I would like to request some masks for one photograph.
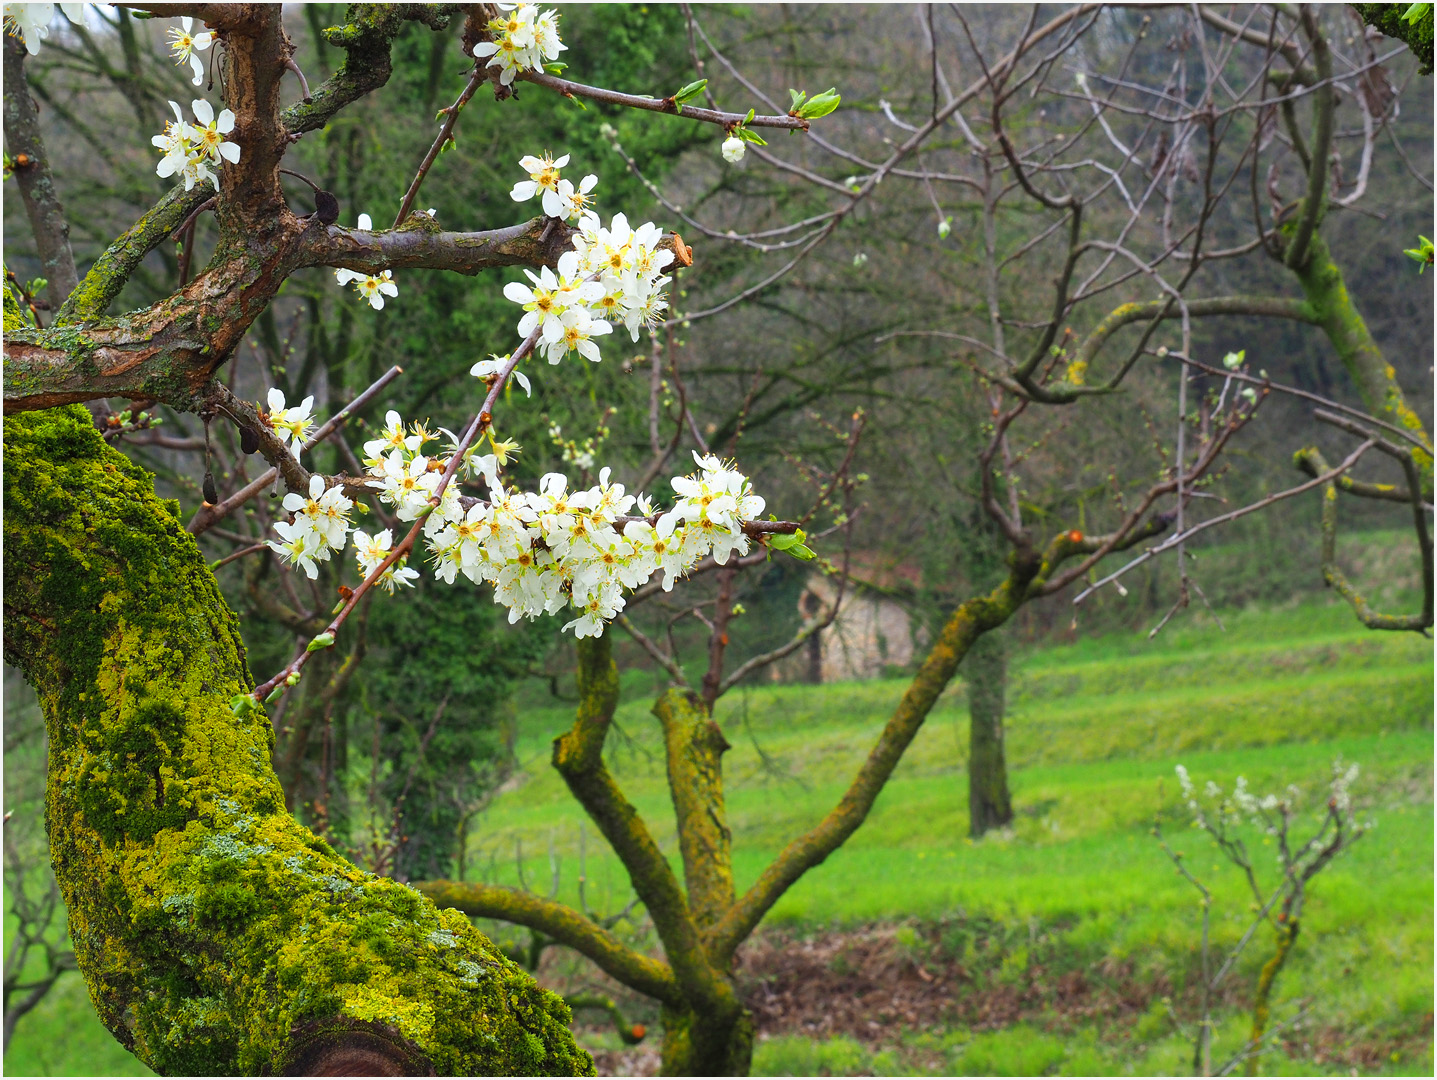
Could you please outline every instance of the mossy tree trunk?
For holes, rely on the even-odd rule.
[[[1298,935],[1299,925],[1295,919],[1281,924],[1277,927],[1275,937],[1275,951],[1261,970],[1255,994],[1253,1012],[1253,1022],[1248,1044],[1248,1055],[1245,1065],[1245,1074],[1250,1077],[1259,1075],[1261,1044],[1270,1021],[1272,989]]]
[[[989,830],[1009,825],[1013,818],[1007,775],[1004,742],[1004,726],[1007,680],[1007,647],[999,633],[989,633],[976,640],[965,659],[970,719],[969,792],[970,836],[978,839]]]
[[[665,1007],[661,1014],[664,1031],[661,1053],[661,1070],[665,1076],[746,1076],[750,1074],[754,1037],[753,1016],[745,1009],[739,1008],[713,1014],[693,1010]]]
[[[8,418],[4,428],[5,654],[36,688],[51,739],[46,813],[53,867],[65,900],[76,957],[99,1017],[121,1042],[156,1072],[194,1075],[359,1070],[370,1073],[586,1073],[593,1064],[567,1030],[568,1008],[507,959],[458,912],[441,912],[416,891],[355,869],[288,814],[270,759],[274,735],[263,712],[234,713],[230,701],[253,687],[237,625],[175,507],[156,498],[149,475],[103,443],[84,408],[74,406]]]

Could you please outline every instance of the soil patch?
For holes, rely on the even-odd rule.
[[[1056,1033],[1096,1025],[1115,1042],[1134,1038],[1129,1028],[1166,997],[1183,1017],[1196,1015],[1195,993],[1176,989],[1168,974],[1139,973],[1132,964],[1104,960],[1083,966],[1055,942],[981,920],[952,920],[934,925],[887,924],[815,933],[774,928],[761,931],[740,951],[737,972],[739,991],[753,1014],[759,1039],[792,1034],[819,1041],[847,1035],[873,1050],[894,1049],[914,1068],[942,1067],[904,1044],[905,1033],[963,1028],[974,1031],[997,1030],[1023,1021]],[[620,986],[565,950],[550,950],[540,971],[541,982],[562,993],[600,991],[619,1003],[626,1023],[643,1023],[650,1034],[639,1046],[594,1052],[599,1075],[658,1075],[661,1032],[655,1005]],[[1281,1040],[1286,1053],[1300,1060],[1341,1065],[1367,1074],[1400,1061],[1422,1060],[1432,1044],[1431,1016],[1413,1030],[1374,1038],[1328,1029],[1308,1028]],[[577,1013],[575,1031],[581,1044],[592,1047],[611,1022],[600,1013]],[[1220,1011],[1245,1008],[1245,988],[1235,979],[1214,1006]],[[1179,985],[1192,986],[1194,979],[1177,979]]]

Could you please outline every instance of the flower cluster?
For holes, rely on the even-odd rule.
[[[595,363],[602,357],[594,339],[611,333],[615,323],[622,323],[636,342],[641,328],[652,329],[668,307],[664,286],[672,279],[662,272],[674,261],[673,252],[659,249],[662,231],[651,222],[632,229],[624,214],[615,215],[607,229],[590,209],[575,211],[579,226],[572,239],[572,249],[559,258],[557,270],[544,266],[538,273],[525,269],[530,285],[514,281],[505,286],[504,295],[526,311],[516,327],[521,338],[540,330],[539,348],[551,365],[573,352]],[[520,162],[532,178],[515,186],[513,197],[526,199],[541,191],[546,201],[573,191],[557,172],[568,159],[566,155],[556,160],[527,157]],[[587,208],[593,177],[586,177],[578,193]],[[568,213],[567,204],[557,206],[559,217]]]
[[[199,87],[203,81],[204,65],[196,53],[207,50],[213,42],[214,34],[208,30],[196,34],[192,32],[192,18],[183,16],[180,28],[170,27],[166,33],[170,39],[169,45],[177,66],[188,63],[193,73],[192,85]]]
[[[558,30],[558,14],[552,10],[541,13],[534,3],[501,4],[499,17],[488,22],[488,31],[495,40],[476,44],[472,54],[479,59],[489,58],[487,66],[500,68],[500,84],[510,86],[519,72],[542,70],[546,62],[555,60],[567,47],[560,40]]]
[[[714,456],[694,454],[698,472],[671,480],[679,499],[668,511],[657,514],[647,497],[629,494],[602,469],[597,486],[571,491],[563,474],[546,473],[535,493],[505,488],[498,472],[519,448],[490,436],[490,453],[467,452],[461,475],[485,479],[488,500],[460,496],[457,483],[448,484],[433,507],[440,481],[460,441],[452,434],[449,454],[427,452],[426,445],[438,438],[422,424],[408,425],[391,410],[378,437],[363,444],[369,484],[403,523],[423,519],[422,535],[437,578],[452,584],[458,575],[493,586],[496,602],[508,607],[510,622],[571,608],[577,615],[563,626],[580,637],[595,636],[625,607],[624,589],[634,589],[660,572],[665,591],[706,555],[721,564],[750,550],[742,524],[760,514],[766,505],[745,476]],[[308,499],[292,493],[283,501],[293,520],[275,524],[283,542],[268,541],[281,557],[315,577],[315,564],[345,546],[351,501],[315,475]],[[358,568],[366,577],[384,563],[393,551],[393,535],[388,529],[374,536],[354,532]],[[391,591],[419,577],[401,558],[388,567],[379,582]]]
[[[34,55],[38,53],[41,40],[48,37],[50,25],[53,19],[56,3],[4,3],[3,8],[4,29],[9,33],[21,35],[28,54]],[[69,20],[78,25],[83,25],[83,3],[62,3],[58,5]]]
[[[216,116],[211,105],[202,98],[192,101],[192,111],[198,123],[192,124],[185,120],[179,105],[173,101],[169,102],[176,119],[167,124],[164,133],[152,137],[152,144],[164,153],[156,171],[160,178],[178,174],[182,176],[186,192],[202,181],[218,182],[210,166],[217,165],[223,160],[233,164],[241,159],[241,147],[223,138],[233,130],[235,123],[234,113],[226,107]]]
[[[1218,836],[1242,824],[1245,819],[1271,836],[1278,833],[1277,819],[1290,816],[1300,801],[1301,791],[1294,785],[1288,785],[1283,795],[1269,794],[1258,796],[1250,791],[1245,777],[1238,776],[1230,793],[1209,780],[1200,795],[1185,766],[1178,764],[1175,769],[1184,799],[1196,827]],[[1345,765],[1340,759],[1333,762],[1328,801],[1329,808],[1348,819],[1351,811],[1351,787],[1361,772],[1357,764]]]
[[[392,272],[386,269],[375,275],[368,275],[345,268],[336,268],[335,274],[338,284],[342,286],[354,282],[359,295],[370,303],[375,310],[383,310],[385,296],[397,297],[398,291],[392,277]],[[357,221],[358,230],[365,231],[372,231],[372,220],[368,214],[359,214]]]
[[[332,551],[342,551],[346,544],[350,529],[349,513],[354,505],[338,486],[326,488],[323,476],[311,475],[308,497],[295,493],[286,494],[282,507],[292,515],[291,520],[275,522],[275,529],[282,541],[267,540],[268,546],[286,561],[301,568],[311,580],[317,577],[317,562],[329,560]]]

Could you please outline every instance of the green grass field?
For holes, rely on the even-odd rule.
[[[1378,827],[1313,884],[1299,943],[1277,986],[1277,1016],[1299,998],[1311,1001],[1310,1028],[1326,1039],[1393,1048],[1372,1071],[1431,1074],[1433,973],[1433,650],[1418,636],[1366,632],[1343,606],[1308,604],[1283,610],[1225,613],[1226,633],[1195,613],[1151,643],[1143,634],[1113,635],[1035,652],[1015,661],[1008,738],[1016,827],[975,844],[966,839],[966,709],[961,685],[945,693],[866,823],[845,847],[800,881],[767,920],[806,933],[882,920],[934,921],[958,914],[1027,927],[1023,938],[1076,966],[1109,961],[1180,979],[1193,963],[1199,923],[1195,892],[1175,875],[1147,832],[1165,794],[1169,833],[1214,890],[1214,935],[1222,943],[1238,938],[1248,911],[1239,880],[1200,833],[1179,827],[1173,766],[1181,761],[1199,782],[1246,776],[1253,791],[1321,787],[1337,756],[1363,766],[1355,794]],[[733,748],[725,759],[738,888],[747,886],[788,839],[817,821],[838,798],[906,684],[900,680],[817,687],[777,686],[731,693],[717,715]],[[758,1045],[754,1073],[1181,1073],[1192,1052],[1159,1011],[1123,1029],[1033,1021],[994,1031],[934,1030],[907,1033],[881,1052],[845,1037],[820,1043],[787,1035]],[[528,884],[546,892],[557,861],[560,898],[575,900],[582,842],[590,906],[615,910],[628,900],[627,878],[548,766],[548,742],[571,722],[567,707],[525,709],[517,746],[523,776],[498,796],[472,830],[468,875],[514,884],[521,851]],[[79,978],[69,975],[49,1001],[23,1021],[4,1063],[9,1074],[143,1074],[88,1014]],[[652,676],[632,672],[609,746],[609,765],[667,852],[676,850],[657,724],[650,715]],[[1244,1016],[1233,1008],[1219,1015],[1216,1058],[1242,1043]],[[1269,1072],[1348,1071],[1298,1054],[1263,1059]],[[1027,946],[1014,945],[990,978],[1007,979],[1033,961]],[[1260,959],[1255,948],[1233,979],[1248,985]]]

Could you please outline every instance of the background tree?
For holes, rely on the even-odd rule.
[[[983,73],[965,92],[944,90],[936,33],[927,37],[930,62],[908,67],[930,78],[910,122],[899,116],[891,125],[908,134],[882,145],[871,118],[845,121],[842,134],[868,138],[866,153],[821,135],[812,142],[850,167],[870,170],[846,183],[805,163],[750,150],[809,190],[825,190],[838,205],[810,213],[801,227],[760,219],[736,236],[686,211],[686,225],[735,244],[788,244],[776,271],[742,267],[736,284],[684,312],[691,324],[726,310],[727,299],[763,297],[769,312],[783,308],[785,296],[801,325],[837,325],[853,339],[870,309],[854,310],[838,277],[801,257],[831,237],[841,253],[839,225],[881,203],[879,181],[900,178],[985,192],[978,218],[992,240],[983,244],[987,284],[973,313],[985,324],[981,333],[942,325],[911,328],[967,347],[955,359],[968,372],[977,369],[992,421],[977,443],[970,494],[1007,543],[1006,573],[993,588],[950,607],[932,649],[842,802],[794,842],[708,927],[694,902],[705,874],[724,865],[710,854],[707,868],[685,858],[692,922],[674,918],[678,906],[646,833],[609,779],[596,771],[615,696],[606,656],[582,656],[580,717],[553,761],[626,866],[652,915],[682,990],[657,983],[632,954],[560,906],[486,884],[425,886],[471,912],[562,933],[614,977],[665,1002],[667,1025],[713,1069],[742,1065],[745,1033],[717,997],[706,1005],[717,1019],[704,1031],[675,1015],[671,996],[700,983],[679,966],[697,965],[686,938],[702,935],[703,957],[721,975],[735,948],[794,881],[856,830],[957,666],[981,637],[1004,625],[1024,606],[1086,579],[1104,556],[1172,531],[1131,561],[1140,565],[1163,551],[1177,551],[1179,579],[1159,628],[1199,593],[1184,558],[1191,537],[1283,500],[1338,481],[1367,452],[1397,434],[1413,474],[1389,491],[1415,514],[1415,537],[1430,566],[1422,474],[1429,451],[1425,428],[1403,401],[1394,373],[1375,366],[1375,347],[1317,230],[1328,204],[1335,95],[1333,50],[1314,13],[1275,16],[1279,25],[1260,35],[1246,24],[1185,14],[1157,29],[1149,17],[1075,8],[1039,23],[1036,14],[953,28],[966,65]],[[1352,377],[1368,409],[1338,466],[1318,465],[1308,480],[1203,519],[1198,496],[1214,496],[1221,453],[1249,424],[1275,387],[1240,357],[1199,359],[1194,324],[1217,316],[1288,319],[1320,330]],[[1074,482],[1087,464],[1064,440],[1079,422],[1066,418],[1080,402],[1125,433],[1130,447],[1136,412],[1151,434],[1157,459],[1134,452],[1105,472],[1109,498],[1083,514],[1091,483]],[[845,252],[826,264],[908,285],[912,297],[913,249],[896,244],[885,252],[865,226]],[[1263,154],[1282,157],[1270,185],[1293,167],[1300,200],[1257,209],[1257,235],[1244,237],[1252,210],[1235,193],[1239,180],[1262,175]],[[745,366],[748,378],[762,389],[741,398],[750,439],[768,402],[764,392],[808,378],[787,355]],[[1225,284],[1222,265],[1265,249],[1284,272],[1270,279],[1274,295],[1207,293]],[[716,785],[669,767],[671,796],[680,823],[680,843],[692,842],[694,826],[686,819],[696,793],[716,803]],[[999,276],[1021,276],[1023,266],[1044,283],[1045,316],[1004,307]],[[873,368],[821,386],[841,398],[882,401],[886,388]],[[916,169],[905,162],[950,119],[962,137],[957,165],[943,159],[938,148]],[[698,62],[721,65],[748,93],[764,101],[764,89],[742,75],[695,22]],[[1009,199],[1024,227],[1008,249],[998,244],[999,207]],[[1365,101],[1358,156],[1371,167],[1376,111]],[[669,207],[703,205],[695,180]],[[1376,61],[1342,59],[1353,78],[1376,70]],[[1082,55],[1076,93],[1059,63]],[[695,1058],[673,1052],[664,1061],[671,1072],[690,1068]],[[1430,626],[1430,604],[1395,625]],[[830,285],[834,312],[822,312],[815,281]],[[1178,347],[1150,344],[1170,319]],[[1331,206],[1356,204],[1370,173]],[[1178,364],[1173,374],[1142,369],[1146,357]],[[1149,407],[1176,412],[1176,438]],[[890,39],[857,32],[850,39],[889,45]],[[1289,114],[1286,138],[1272,134],[1281,114]],[[1086,594],[1128,569],[1090,580]],[[738,383],[715,358],[717,380]],[[1287,96],[1266,105],[1269,84]],[[1309,49],[1317,72],[1300,67]]]

